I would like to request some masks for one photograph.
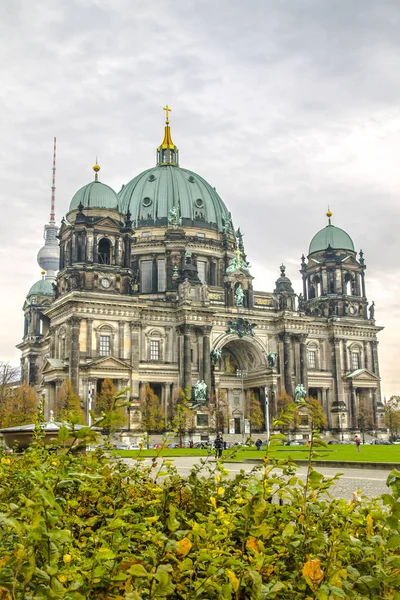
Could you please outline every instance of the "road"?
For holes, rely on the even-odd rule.
[[[389,491],[386,482],[389,470],[373,469],[349,469],[314,466],[317,470],[327,477],[332,477],[338,472],[343,473],[339,481],[335,483],[331,490],[331,494],[336,498],[351,499],[354,491],[360,490],[362,496],[375,497],[381,494]],[[203,457],[174,457],[172,460],[178,471],[183,476],[187,476],[194,465],[198,464]],[[224,466],[229,472],[233,476],[243,470],[247,472],[251,471],[256,465],[249,463],[236,463],[224,462]],[[298,477],[305,478],[306,474],[306,467],[299,467],[297,473]],[[126,459],[130,463],[133,459]],[[214,458],[210,462],[215,463]]]

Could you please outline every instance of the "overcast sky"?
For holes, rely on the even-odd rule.
[[[22,302],[31,285],[41,277],[35,257],[42,244],[43,225],[49,218],[53,135],[58,143],[56,209],[58,223],[66,212],[74,192],[93,178],[91,169],[97,154],[101,168],[100,179],[116,189],[155,163],[155,149],[163,137],[163,105],[170,104],[173,140],[179,147],[181,165],[199,173],[214,186],[231,211],[236,229],[240,225],[257,290],[271,291],[283,261],[297,291],[301,291],[299,268],[301,253],[307,254],[310,240],[325,223],[328,203],[333,211],[332,223],[348,231],[358,249],[363,249],[367,266],[367,297],[376,304],[377,324],[386,326],[379,339],[383,394],[400,393],[400,370],[398,366],[400,269],[398,232],[400,184],[398,162],[400,143],[400,2],[396,0],[165,0],[161,2],[132,0],[3,0],[0,4],[0,54],[1,58],[0,115],[1,289],[0,360],[18,361],[23,325]]]

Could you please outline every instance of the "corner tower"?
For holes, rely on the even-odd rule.
[[[365,286],[365,263],[362,250],[361,249],[358,257],[351,237],[343,230],[333,225],[331,221],[332,213],[329,209],[326,215],[328,219],[328,225],[317,233],[311,241],[307,261],[303,254],[301,261],[301,273],[303,281],[303,293],[299,301],[300,307],[306,314],[327,317],[355,317],[359,319],[367,319],[367,302]]]

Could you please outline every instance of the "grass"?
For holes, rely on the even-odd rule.
[[[362,445],[358,454],[354,444],[347,445],[337,445],[318,449],[321,454],[320,460],[342,461],[353,462],[374,462],[383,463],[387,462],[400,463],[400,445],[384,446],[366,445]],[[173,449],[165,448],[161,450],[152,450],[133,451],[125,450],[117,451],[117,454],[122,457],[153,457],[157,455],[165,457],[176,457],[187,456],[191,457],[200,456],[214,456],[214,451],[195,449]],[[275,448],[270,454],[276,457],[283,458],[291,457],[294,459],[306,460],[308,457],[308,447],[294,447],[280,446]],[[262,458],[266,450],[258,451],[252,449],[238,450],[229,449],[223,452],[223,457],[226,459],[242,460],[246,458]]]

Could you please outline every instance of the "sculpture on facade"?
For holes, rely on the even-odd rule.
[[[241,270],[250,275],[249,266],[247,262],[243,258],[242,253],[239,247],[235,251],[235,257],[231,259],[227,268],[226,269],[226,274],[230,274],[237,270]]]
[[[207,284],[203,283],[200,289],[200,297],[201,301],[206,302],[208,302],[209,298],[209,290]]]
[[[183,282],[179,285],[179,295],[180,299],[184,299],[185,300],[189,299],[191,289],[191,285],[188,279],[189,278],[185,278]]]
[[[213,348],[210,353],[211,363],[214,365],[218,364],[217,363],[220,359],[222,355],[222,349],[215,349]]]
[[[305,397],[306,399],[307,393],[303,385],[304,384],[298,384],[295,389],[295,399],[294,397],[295,402],[298,402],[303,399],[304,401]]]
[[[275,368],[276,364],[277,356],[277,352],[269,352],[267,355],[268,368]]]
[[[198,403],[204,403],[206,402],[206,398],[207,384],[203,381],[205,380],[197,380],[193,387],[194,397],[195,402]]]
[[[369,308],[369,317],[371,320],[374,319],[375,309],[375,305],[374,301],[373,301]]]
[[[168,225],[177,227],[182,225],[182,220],[179,213],[179,209],[175,206],[172,206],[168,214]]]
[[[236,333],[239,338],[243,338],[246,334],[254,337],[255,335],[254,329],[258,326],[255,324],[251,324],[247,319],[239,318],[235,321],[228,321],[228,328],[226,333]]]
[[[244,304],[244,292],[242,286],[239,284],[238,284],[235,291],[235,304],[237,307],[245,305]]]

